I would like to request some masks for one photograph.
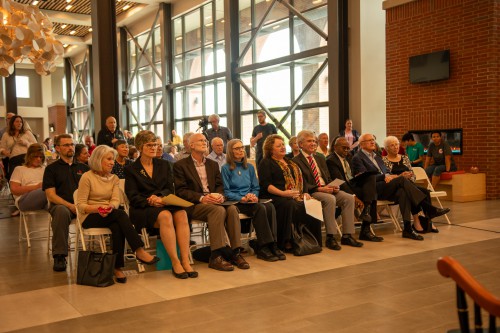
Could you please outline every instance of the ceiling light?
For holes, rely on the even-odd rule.
[[[272,29],[275,30],[279,28],[281,26],[279,25],[275,25],[277,26],[273,26]]]
[[[63,44],[64,49],[65,48],[68,47],[68,44]]]
[[[34,0],[32,3],[33,7],[34,6],[38,5],[39,1],[38,0]]]
[[[0,56],[0,76],[7,77],[13,73],[14,69],[14,63],[26,60],[34,64],[36,73],[40,75],[47,75],[55,71],[56,67],[56,62],[60,61],[64,53],[64,49],[62,43],[55,39],[53,32],[53,27],[49,19],[38,7],[23,4],[10,0],[2,0],[0,9],[1,11],[0,19],[4,24],[0,30],[0,39],[2,42],[2,53]]]
[[[223,19],[219,22],[224,23],[226,21]]]
[[[67,26],[68,25],[64,24],[60,26],[62,28],[60,29],[65,29]]]
[[[67,3],[69,3],[73,0],[66,0]]]
[[[204,26],[208,27],[211,27],[213,24],[211,21],[210,23],[208,23]]]
[[[311,2],[314,4],[318,4],[324,2],[321,0],[315,0]]]
[[[94,30],[91,28],[89,28],[88,31],[91,32]]]
[[[128,4],[123,7],[123,11],[129,10],[128,9],[132,6]]]
[[[182,38],[184,37],[180,36],[176,38],[177,41],[180,40],[184,39]]]
[[[76,31],[74,30],[73,29],[70,33],[70,35],[72,35],[76,34]]]
[[[72,5],[68,5],[65,7],[66,10],[70,10],[73,6]]]

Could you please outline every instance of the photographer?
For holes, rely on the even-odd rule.
[[[208,117],[208,121],[212,126],[212,128],[207,130],[206,133],[206,137],[208,141],[208,142],[212,142],[212,138],[218,137],[222,139],[224,144],[224,152],[225,154],[227,142],[233,138],[232,135],[231,131],[226,127],[220,126],[219,124],[220,118],[217,114],[213,114]]]

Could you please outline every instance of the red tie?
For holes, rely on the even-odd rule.
[[[317,169],[316,164],[312,156],[310,156],[312,155],[308,156],[309,163],[315,180],[316,184],[319,188],[320,185],[321,187],[320,180],[319,174]]]

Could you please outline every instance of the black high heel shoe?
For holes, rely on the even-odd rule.
[[[116,282],[119,283],[123,284],[127,282],[127,278],[126,276],[124,277],[116,277],[115,275]]]
[[[177,273],[175,271],[172,266],[172,274],[173,274],[175,278],[182,279],[187,279],[189,276],[187,272]]]
[[[196,271],[193,271],[189,272],[185,272],[187,273],[189,278],[197,278],[198,276],[198,272]]]
[[[136,256],[137,260],[139,260],[142,264],[151,265],[155,264],[160,261],[160,258],[156,256],[155,255],[151,261],[149,261],[149,262],[142,259]]]

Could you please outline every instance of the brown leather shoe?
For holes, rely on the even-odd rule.
[[[241,254],[236,254],[238,255],[234,255],[231,261],[232,264],[236,266],[240,269],[249,269],[250,267],[250,265],[245,260]]]
[[[233,271],[234,269],[233,265],[227,261],[221,256],[220,255],[214,258],[210,258],[209,263],[209,268],[210,268],[221,271]]]

